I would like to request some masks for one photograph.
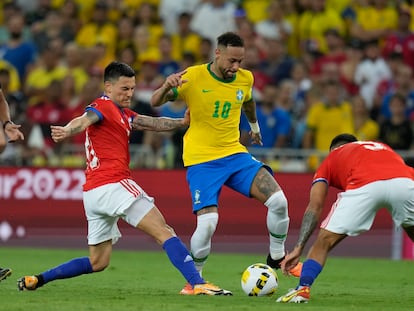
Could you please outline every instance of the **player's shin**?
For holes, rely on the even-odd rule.
[[[267,220],[267,226],[269,233],[270,247],[269,245],[270,254],[271,258],[275,260],[285,257],[285,243],[287,235],[289,225],[289,221],[287,204],[287,200],[283,192],[284,191],[278,191],[271,196],[264,204],[268,207]]]
[[[216,229],[218,221],[218,213],[209,213],[207,214],[199,215],[197,218],[197,227],[193,234],[191,238],[191,253],[194,259],[195,264],[198,271],[202,274],[202,269],[210,253],[211,249],[211,240],[214,233]]]

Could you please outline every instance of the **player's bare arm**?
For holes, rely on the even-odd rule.
[[[323,209],[324,203],[327,195],[328,185],[324,182],[317,182],[311,187],[310,197],[310,201],[306,210],[303,217],[300,231],[299,235],[298,240],[295,247],[303,250],[303,249],[309,238],[314,231],[318,224]]]
[[[70,121],[67,125],[63,126],[57,126],[51,125],[51,133],[52,139],[56,142],[60,142],[64,140],[69,137],[73,136],[84,131],[87,127],[99,121],[99,118],[97,114],[91,111],[87,111],[81,116],[75,118]]]
[[[184,118],[178,118],[158,117],[154,117],[143,115],[139,115],[134,118],[132,125],[133,129],[138,130],[149,130],[161,132],[164,131],[170,131],[178,128],[187,127],[189,124],[189,111],[187,110]]]
[[[166,102],[175,99],[175,97],[174,93],[171,89],[178,87],[187,82],[187,80],[183,80],[182,77],[186,72],[187,71],[180,71],[182,72],[172,74],[166,78],[166,79],[161,87],[154,91],[150,102],[153,107],[160,106]]]
[[[252,141],[253,144],[262,145],[263,145],[259,126],[257,122],[256,108],[256,104],[254,100],[252,99],[248,101],[243,103],[243,105],[242,109],[246,116],[251,127],[251,131],[249,133],[251,137]]]
[[[15,124],[12,122],[10,114],[9,106],[0,84],[0,120],[3,127],[3,129],[7,137],[9,142],[14,142],[18,140],[24,140],[24,136],[23,133],[18,129],[22,126],[21,125]],[[4,147],[6,142],[4,138],[4,143],[1,143]]]

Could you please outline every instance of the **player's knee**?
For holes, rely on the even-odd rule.
[[[264,204],[268,207],[269,212],[281,215],[286,215],[287,217],[288,202],[286,197],[283,191],[280,190],[272,194]]]

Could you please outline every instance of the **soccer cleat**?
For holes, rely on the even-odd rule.
[[[12,274],[12,270],[8,268],[0,268],[0,281],[6,279],[8,277]]]
[[[285,256],[281,258],[276,260],[271,258],[271,256],[272,255],[268,254],[266,262],[269,266],[275,269],[280,269],[281,267],[281,263],[285,258]],[[300,277],[301,272],[302,268],[302,264],[300,261],[295,267],[290,270],[289,269],[289,274],[295,277]]]
[[[298,264],[290,270],[289,269],[289,274],[295,277],[298,277],[299,278],[301,274],[303,264],[301,263],[303,262],[298,262]]]
[[[194,295],[220,295],[229,296],[233,295],[231,291],[226,290],[222,289],[217,286],[210,283],[207,283],[203,284],[199,284],[195,285],[193,291],[194,291]]]
[[[306,303],[309,301],[310,297],[310,287],[306,286],[299,286],[295,289],[293,289],[283,296],[279,297],[276,301],[276,302],[287,303]]]
[[[20,278],[17,282],[18,290],[22,291],[25,290],[33,290],[37,289],[38,285],[38,278],[35,276],[27,276]]]
[[[192,284],[186,283],[182,290],[180,292],[181,295],[194,295],[194,290],[192,286],[190,285]]]

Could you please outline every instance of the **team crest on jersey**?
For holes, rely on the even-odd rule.
[[[200,198],[200,190],[196,190],[194,194],[194,204],[199,204],[201,203]]]
[[[243,91],[240,89],[239,88],[236,92],[236,97],[237,101],[241,101],[243,99],[244,95]]]

